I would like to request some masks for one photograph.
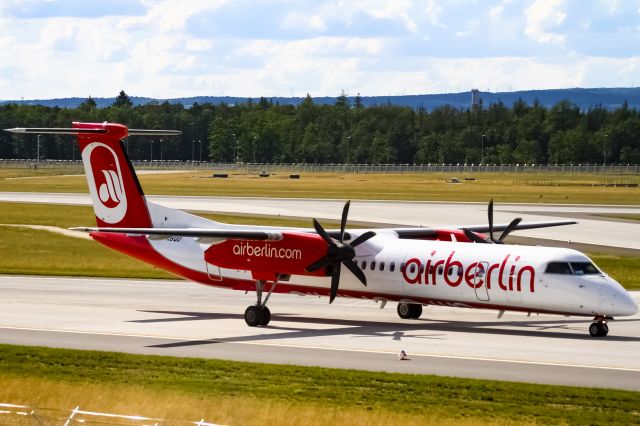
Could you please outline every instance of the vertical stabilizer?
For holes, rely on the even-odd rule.
[[[101,227],[133,227],[148,228],[153,226],[149,213],[144,195],[136,175],[123,147],[122,139],[128,136],[128,129],[124,125],[105,123],[76,123],[72,124],[75,129],[83,129],[102,130],[102,132],[83,133],[79,131],[77,137],[89,187],[97,223]]]

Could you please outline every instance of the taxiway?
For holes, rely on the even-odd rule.
[[[254,295],[212,288],[181,281],[129,280],[46,277],[0,276],[0,302],[3,308],[0,318],[0,343],[128,352],[132,353],[215,358],[259,362],[427,374],[554,384],[640,390],[640,314],[612,322],[609,335],[602,339],[591,338],[587,332],[590,319],[546,315],[528,317],[519,313],[507,313],[498,321],[495,312],[428,306],[421,320],[400,320],[391,302],[382,311],[374,302],[340,298],[331,306],[326,298],[276,295],[269,301],[273,320],[267,328],[247,328],[242,315],[246,306],[254,303]],[[411,360],[401,361],[396,357],[400,350],[406,351]],[[633,292],[634,299],[640,303],[640,292]]]

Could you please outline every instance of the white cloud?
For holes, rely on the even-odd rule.
[[[0,98],[7,99],[82,96],[114,96],[122,89],[133,95],[167,97],[206,95],[270,96],[277,95],[337,95],[343,89],[350,94],[381,95],[459,91],[475,87],[494,90],[637,85],[640,63],[633,43],[613,43],[617,40],[637,40],[640,34],[634,17],[636,5],[610,0],[587,9],[581,0],[532,0],[526,10],[512,0],[385,1],[344,2],[340,0],[308,2],[270,0],[259,4],[246,0],[144,0],[136,15],[25,17],[0,16]],[[262,13],[270,14],[264,26],[241,26],[245,17],[252,24],[264,19]],[[197,17],[205,28],[223,30],[194,32],[192,23]],[[0,0],[0,8],[8,0]]]
[[[565,36],[561,34],[552,32],[549,30],[557,27],[565,21],[567,14],[563,9],[564,4],[564,0],[535,0],[530,7],[525,10],[527,24],[525,28],[525,33],[534,40],[540,43],[553,43],[562,45],[565,41]]]

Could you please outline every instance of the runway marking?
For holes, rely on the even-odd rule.
[[[0,326],[0,329],[34,331],[76,334],[112,336],[119,337],[130,337],[180,341],[187,342],[194,340],[205,341],[210,341],[213,343],[225,343],[262,346],[279,347],[294,349],[304,349],[323,350],[347,352],[394,355],[398,353],[394,351],[371,350],[340,348],[306,345],[296,345],[258,342],[229,342],[219,339],[186,339],[182,337],[161,336],[153,335],[85,331],[77,330],[67,330],[21,327]],[[436,358],[475,361],[547,366],[568,367],[590,369],[608,370],[639,373],[640,369],[608,366],[581,365],[577,364],[516,360],[452,355],[413,353],[409,353],[409,357]]]

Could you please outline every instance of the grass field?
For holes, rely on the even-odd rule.
[[[0,345],[0,401],[43,407],[69,408],[79,405],[84,409],[173,419],[196,420],[203,418],[215,423],[259,425],[300,424],[324,425],[341,424],[368,425],[401,424],[435,425],[440,424],[631,424],[640,422],[640,393],[614,390],[604,390],[426,376],[219,361],[214,360],[133,355],[114,353]]]
[[[3,243],[0,247],[0,273],[10,274],[79,276],[127,278],[174,278],[160,270],[110,250],[93,241],[74,238],[56,234],[47,231],[0,225],[3,237]],[[0,224],[20,224],[49,225],[64,228],[75,226],[94,226],[94,220],[92,207],[12,203],[0,203]],[[598,265],[628,289],[640,289],[640,258],[597,253],[589,254]],[[258,225],[311,227],[308,220],[292,220],[269,217],[242,217],[226,215],[204,215],[212,219],[230,223],[252,223]],[[32,262],[35,257],[38,261]]]
[[[147,174],[138,176],[146,194],[286,197],[315,198],[412,200],[437,201],[487,201],[492,198],[499,202],[618,204],[640,204],[640,189],[617,187],[592,187],[591,185],[604,181],[631,180],[640,181],[637,176],[546,175],[490,174],[478,174],[475,181],[463,181],[459,184],[447,183],[452,176],[447,174],[337,174],[327,173],[303,174],[299,180],[288,179],[288,174],[274,175],[263,179],[254,174],[231,174],[228,179],[211,179],[212,173],[200,171],[170,174]],[[76,192],[87,192],[86,177],[77,175],[52,177],[52,169],[29,170],[25,169],[0,169],[0,191]],[[77,169],[71,170],[58,170],[59,174],[78,173]]]

